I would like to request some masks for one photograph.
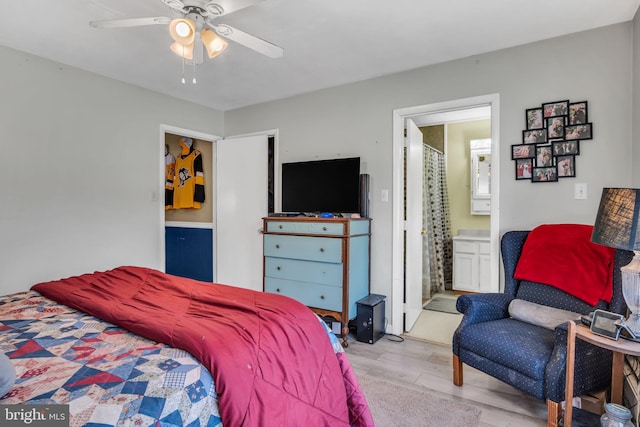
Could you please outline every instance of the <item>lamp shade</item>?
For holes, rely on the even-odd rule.
[[[195,36],[196,25],[195,22],[190,19],[186,18],[178,18],[171,21],[169,29],[171,36],[175,42],[186,46],[193,44]]]
[[[228,44],[225,40],[220,37],[213,31],[209,29],[205,28],[200,32],[200,36],[207,51],[209,58],[214,58],[225,50]]]
[[[192,60],[193,58],[193,54],[194,46],[193,44],[187,45],[183,45],[179,43],[175,42],[170,47],[171,50],[178,55],[184,58],[185,59]]]
[[[640,237],[638,234],[638,221],[640,214],[640,189],[624,188],[604,188],[601,199],[591,241],[603,245],[620,249],[632,250],[636,251],[640,250]]]

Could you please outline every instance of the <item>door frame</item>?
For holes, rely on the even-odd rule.
[[[159,223],[159,260],[160,264],[158,270],[165,272],[166,268],[166,242],[165,233],[166,219],[164,203],[165,185],[165,138],[167,133],[196,139],[209,142],[215,147],[215,141],[223,138],[222,137],[211,134],[165,124],[160,124],[159,131],[159,158],[160,170],[159,185],[157,195],[160,222]],[[215,275],[215,249],[215,231],[214,229],[213,242],[213,272]],[[216,157],[215,150],[212,148],[212,160],[215,172]],[[211,204],[214,221],[211,225],[212,229],[215,222],[215,202]]]
[[[405,119],[427,114],[440,113],[485,105],[489,105],[491,110],[491,144],[492,156],[490,241],[491,265],[491,280],[494,284],[500,281],[499,258],[499,199],[500,144],[499,131],[500,127],[499,112],[499,93],[398,109],[393,109],[392,140],[392,259],[391,316],[390,333],[401,335],[404,331],[404,246],[405,242],[404,235],[405,226],[404,215],[404,125]]]

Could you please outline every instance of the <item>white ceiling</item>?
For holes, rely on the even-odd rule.
[[[639,0],[266,0],[217,19],[215,23],[225,23],[278,45],[284,49],[284,57],[272,60],[233,42],[218,58],[208,59],[196,68],[197,84],[181,84],[182,60],[168,49],[172,42],[167,26],[159,25],[131,28],[97,29],[89,27],[88,21],[174,15],[161,0],[0,0],[0,44],[119,80],[223,111],[380,76],[589,29],[632,20],[640,4]],[[193,71],[188,67],[186,71],[188,82]]]

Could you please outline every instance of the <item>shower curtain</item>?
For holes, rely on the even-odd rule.
[[[449,205],[446,180],[445,160],[444,154],[425,144],[424,149],[424,175],[423,198],[423,230],[425,230],[423,242],[423,296],[429,296],[447,289],[451,289],[452,275],[452,239],[450,225]]]

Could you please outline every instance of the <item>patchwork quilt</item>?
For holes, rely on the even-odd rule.
[[[151,341],[46,298],[33,291],[0,297],[0,348],[12,361],[16,370],[16,383],[0,403],[70,404],[70,426],[201,426],[221,426],[214,382],[209,372],[187,352]]]
[[[232,427],[350,427],[367,427],[373,424],[365,399],[352,374],[348,361],[336,355],[316,315],[296,300],[279,295],[213,283],[207,283],[171,275],[152,269],[134,266],[123,266],[113,269],[34,285],[32,289],[53,300],[116,325],[146,338],[188,351],[211,373],[214,380],[220,417],[224,425]]]
[[[11,359],[16,371],[16,383],[4,397],[0,396],[0,404],[69,404],[70,416],[70,427],[82,426],[95,427],[118,426],[222,426],[214,380],[208,370],[186,351],[153,341],[124,330],[119,327],[52,300],[33,290],[0,297],[0,350]],[[353,426],[372,426],[373,422],[367,405],[360,394],[358,385],[339,341],[322,320],[318,318],[328,337],[342,369],[351,404],[349,408]]]

